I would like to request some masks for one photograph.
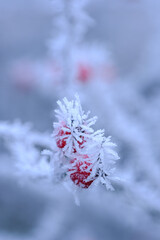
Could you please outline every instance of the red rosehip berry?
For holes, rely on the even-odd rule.
[[[80,136],[80,138],[83,140],[81,142],[77,140],[77,142],[79,146],[80,150],[81,149],[85,146],[82,145],[87,141],[85,139],[84,141],[84,136]],[[75,147],[73,147],[73,152],[76,153],[77,151]]]
[[[91,167],[90,169],[91,164],[88,160],[88,155],[83,155],[81,156],[82,160],[80,160],[76,158],[72,160],[71,159],[71,163],[74,163],[75,161],[75,164],[72,169],[69,169],[69,171],[74,171],[74,172],[70,174],[70,177],[73,182],[78,186],[83,188],[87,188],[91,185],[94,180],[95,179],[89,180],[87,182],[87,178],[91,175],[92,169]],[[87,160],[84,160],[85,159]]]
[[[59,148],[64,148],[66,145],[66,141],[68,137],[68,135],[72,135],[71,134],[70,130],[68,131],[64,131],[62,128],[64,127],[69,129],[66,125],[63,124],[61,128],[59,130],[58,134],[56,136],[56,143]]]
[[[87,141],[84,140],[84,136],[80,136],[81,140],[82,139],[81,143],[80,141],[77,141],[79,145],[80,148],[83,148],[83,144]]]

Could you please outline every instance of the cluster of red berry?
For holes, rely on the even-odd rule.
[[[71,180],[78,186],[83,188],[87,188],[91,185],[94,180],[95,179],[90,180],[92,179],[87,180],[91,173],[92,172],[91,163],[87,154],[77,154],[77,151],[74,145],[73,146],[73,152],[75,155],[75,157],[74,158],[70,160],[70,164],[72,164],[72,168],[68,169],[69,172],[71,172],[70,175]],[[56,141],[57,147],[62,149],[66,146],[68,137],[71,135],[71,130],[67,127],[65,123],[62,123],[60,127],[56,136]],[[83,145],[86,141],[84,138],[84,136],[79,136],[82,140],[81,142],[77,140],[78,145],[81,150],[84,146]],[[63,130],[64,128],[69,130]]]

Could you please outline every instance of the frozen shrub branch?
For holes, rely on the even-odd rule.
[[[35,179],[38,178],[42,178],[49,179],[51,171],[50,166],[46,158],[47,157],[41,157],[41,150],[45,148],[46,146],[49,150],[52,147],[53,143],[51,144],[50,138],[48,134],[44,133],[43,134],[38,132],[33,131],[30,124],[23,124],[18,121],[15,122],[11,124],[6,122],[0,122],[0,136],[5,142],[8,149],[11,153],[12,156],[15,161],[15,164],[17,169],[17,173],[23,177],[27,177],[28,178],[30,177]]]
[[[7,143],[7,148],[11,151],[16,163],[16,166],[20,175],[35,179],[40,178],[51,179],[55,182],[63,181],[81,188],[88,188],[91,184],[96,186],[99,182],[103,184],[109,189],[114,190],[109,180],[112,178],[115,162],[118,158],[117,153],[112,149],[116,146],[110,141],[110,137],[106,138],[103,130],[94,131],[93,126],[96,121],[97,117],[89,118],[89,112],[85,113],[82,109],[80,101],[78,96],[76,96],[75,100],[69,101],[64,97],[63,102],[58,101],[59,109],[55,110],[58,122],[54,123],[54,130],[52,141],[48,134],[42,134],[32,131],[29,124],[22,125],[19,121],[12,124],[4,122],[0,122],[0,135]],[[47,150],[41,151],[46,148]]]
[[[118,155],[112,148],[116,146],[110,141],[110,137],[106,138],[103,130],[94,131],[92,127],[96,121],[96,117],[89,118],[89,113],[85,113],[82,109],[78,96],[77,95],[74,101],[68,101],[65,97],[62,102],[58,101],[59,109],[55,111],[59,122],[54,123],[54,129],[53,138],[56,144],[54,144],[53,155],[51,158],[51,162],[53,162],[55,174],[53,175],[57,178],[58,175],[60,180],[62,179],[71,183],[72,182],[79,187],[84,188],[88,188],[91,184],[96,185],[99,181],[103,184],[109,189],[113,189],[110,183],[110,178],[113,173],[115,161],[118,159]]]
[[[56,61],[58,61],[62,69],[62,80],[64,84],[72,83],[74,76],[73,61],[73,57],[72,55],[76,48],[77,50],[79,44],[82,40],[85,33],[88,27],[92,22],[91,18],[86,14],[85,10],[84,10],[89,0],[81,0],[83,1],[75,0],[53,0],[52,5],[53,3],[53,9],[55,9],[56,17],[54,21],[54,25],[56,29],[56,34],[54,31],[52,38],[49,43],[50,54],[54,57]]]

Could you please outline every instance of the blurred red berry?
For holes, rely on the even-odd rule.
[[[80,155],[82,159],[82,160],[76,158],[71,161],[72,165],[75,161],[75,164],[72,169],[69,169],[69,171],[74,171],[74,172],[70,174],[70,177],[73,182],[80,187],[84,188],[88,188],[92,183],[94,180],[95,179],[89,180],[87,182],[87,178],[91,175],[92,169],[91,167],[90,169],[91,163],[89,161],[88,155]]]
[[[26,92],[31,91],[34,87],[35,82],[36,78],[35,71],[32,62],[26,61],[19,61],[19,62],[14,64],[13,67],[13,69],[11,71],[11,76],[13,80],[16,87],[20,90]]]
[[[90,78],[92,73],[91,67],[87,65],[81,64],[79,64],[78,69],[78,80],[84,83],[87,83],[85,82],[89,81]]]

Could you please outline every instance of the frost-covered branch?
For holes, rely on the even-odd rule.
[[[78,49],[79,44],[82,40],[85,33],[88,27],[92,21],[90,17],[86,13],[84,9],[89,1],[87,0],[81,0],[83,1],[75,0],[53,0],[52,4],[54,9],[57,16],[54,21],[54,25],[57,30],[49,44],[50,53],[55,59],[59,64],[61,68],[62,78],[63,84],[72,83],[74,77],[73,60],[73,54],[76,49]]]
[[[23,124],[18,121],[13,122],[15,123],[1,122],[0,123],[0,138],[5,141],[6,145],[8,149],[11,153],[12,158],[14,159],[17,171],[17,173],[23,177],[27,177],[28,178],[30,177],[35,179],[38,178],[42,178],[49,179],[50,177],[51,169],[49,163],[46,158],[41,156],[41,151],[45,148],[51,149],[53,145],[51,141],[51,139],[47,133],[43,133],[43,134],[32,130],[31,125],[29,124]]]
[[[58,101],[59,109],[55,111],[59,122],[54,123],[54,129],[53,138],[56,144],[52,155],[49,151],[49,155],[51,158],[51,163],[53,163],[54,177],[57,181],[57,176],[60,181],[62,180],[71,184],[72,182],[79,187],[84,188],[88,188],[91,184],[96,185],[99,181],[103,184],[109,189],[113,189],[110,183],[110,177],[112,177],[114,168],[115,161],[118,159],[118,155],[112,148],[116,146],[110,141],[110,137],[106,138],[103,130],[94,131],[92,127],[96,121],[96,117],[89,118],[89,113],[85,113],[82,109],[78,96],[76,96],[76,99],[72,101],[68,101],[65,97],[62,102]]]
[[[78,95],[75,100],[69,101],[64,97],[63,102],[58,101],[59,109],[55,111],[59,122],[54,123],[54,132],[52,142],[47,134],[42,134],[32,131],[30,125],[22,125],[19,121],[12,124],[1,122],[0,127],[0,136],[7,141],[7,146],[12,153],[14,158],[16,161],[16,167],[18,168],[20,175],[30,177],[35,179],[40,178],[54,179],[56,183],[60,181],[66,182],[73,186],[73,183],[80,188],[87,188],[91,185],[97,185],[98,181],[107,186],[107,189],[113,189],[110,183],[113,173],[115,161],[118,159],[118,155],[112,148],[116,146],[110,141],[110,137],[106,138],[103,130],[94,131],[92,127],[96,121],[96,117],[89,118],[89,112],[85,113],[82,109]],[[41,152],[44,148],[48,149],[43,151],[41,157]]]

